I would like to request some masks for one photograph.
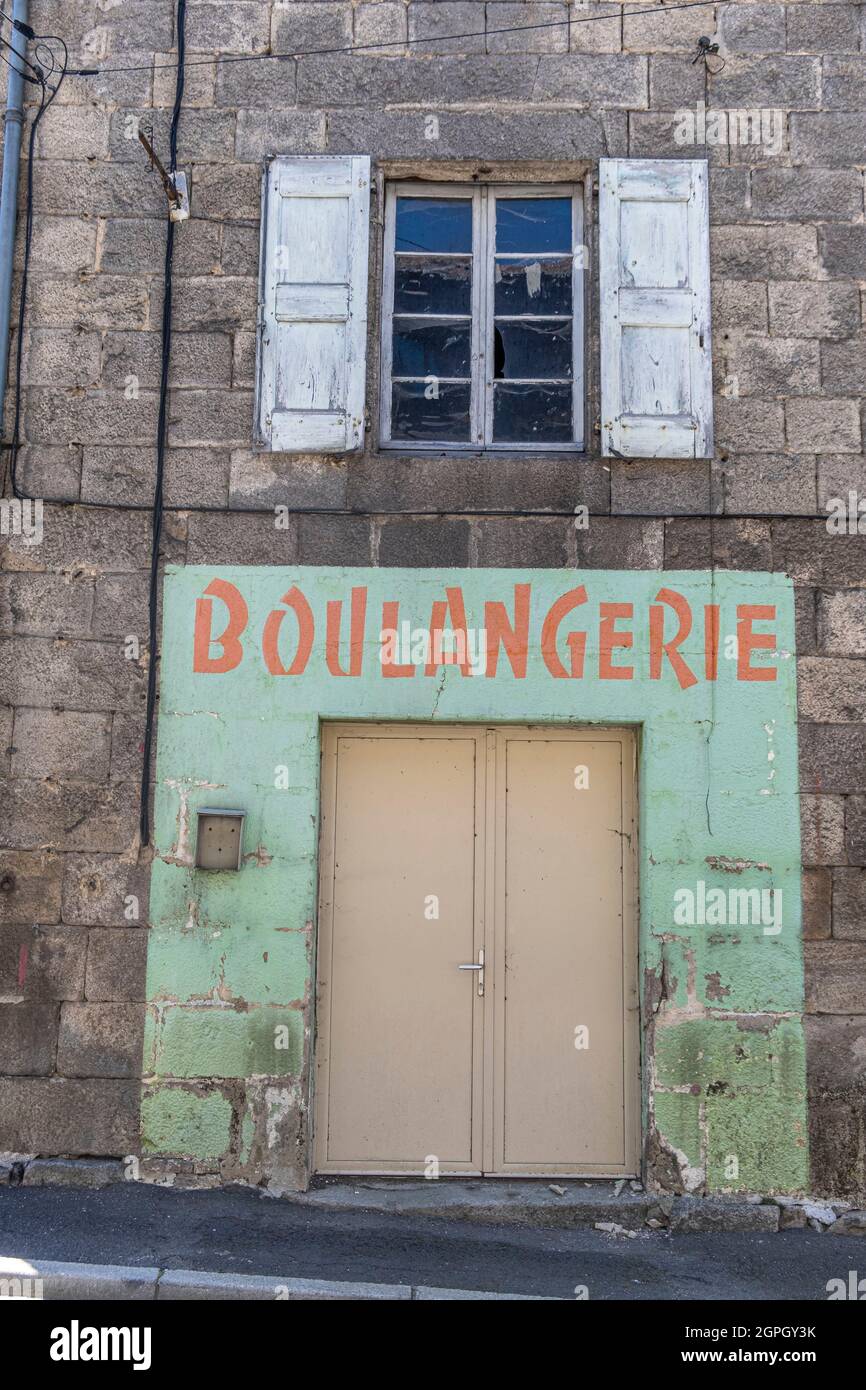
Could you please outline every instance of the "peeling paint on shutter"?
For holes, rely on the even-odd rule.
[[[266,166],[262,214],[262,257],[258,371],[258,443],[271,450],[335,453],[358,449],[363,444],[364,422],[370,184],[370,159],[366,156],[330,157],[276,157]]]
[[[601,423],[603,453],[608,456],[641,457],[709,457],[712,453],[712,396],[707,162],[703,161],[600,160],[600,303],[602,408]]]

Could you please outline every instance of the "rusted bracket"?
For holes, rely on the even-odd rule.
[[[150,137],[139,127],[138,136],[150,159],[150,168],[158,170],[170,207],[170,217],[173,222],[187,220],[190,214],[188,185],[186,175],[182,173],[168,173],[156,153]]]

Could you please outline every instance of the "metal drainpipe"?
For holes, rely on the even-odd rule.
[[[7,103],[5,117],[2,187],[0,191],[0,437],[3,431],[8,368],[12,288],[20,159],[23,123],[23,97],[24,81],[14,60],[8,69]],[[13,0],[12,15],[14,20],[28,23],[28,0]],[[18,30],[13,29],[9,41],[15,53],[25,56],[27,39]]]

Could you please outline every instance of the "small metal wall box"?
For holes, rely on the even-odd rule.
[[[245,815],[244,811],[215,808],[201,808],[197,814],[196,867],[201,869],[238,871],[241,864],[243,833]]]

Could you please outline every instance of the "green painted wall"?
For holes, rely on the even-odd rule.
[[[311,969],[317,890],[319,720],[342,719],[607,723],[640,726],[640,943],[643,978],[643,1069],[648,1177],[662,1185],[700,1190],[804,1188],[807,1175],[793,591],[786,576],[712,571],[426,570],[188,566],[166,572],[156,803],[156,856],[152,871],[143,1137],[144,1153],[196,1159],[228,1176],[296,1185],[305,1181],[308,1143]],[[380,660],[383,602],[399,603],[398,623],[428,630],[433,604],[459,585],[470,630],[484,627],[486,602],[502,603],[513,621],[516,584],[531,584],[527,674],[519,679],[502,650],[495,677],[444,664],[433,673],[387,679]],[[219,673],[193,670],[196,605],[215,578],[235,586],[249,609],[235,668]],[[308,661],[300,674],[270,674],[262,652],[262,630],[293,584],[308,601],[314,632]],[[240,807],[247,813],[241,873],[195,871],[195,811],[202,806]],[[326,604],[343,600],[341,662],[347,667],[350,591],[368,590],[361,674],[339,677],[328,669],[325,650]],[[652,673],[648,636],[651,607],[664,619],[665,642],[678,630],[674,608],[655,601],[662,587],[684,597],[694,618],[691,631],[678,650],[696,679],[684,689],[670,659]],[[733,642],[741,605],[772,605],[776,616],[755,618],[752,630],[775,635],[769,648],[755,650],[744,665],[776,672],[773,680],[743,679]],[[587,600],[563,619],[556,647],[564,673],[555,678],[542,657],[541,626],[555,599],[582,584]],[[602,603],[632,604],[633,617],[617,617],[616,632],[633,632],[633,645],[599,654]],[[683,889],[712,902],[711,889],[723,889],[728,921],[712,920],[689,923]],[[719,605],[717,679],[706,679],[705,606]],[[745,920],[730,923],[731,889],[771,890]],[[288,612],[277,640],[281,663],[290,667],[299,641],[296,618]],[[571,679],[568,632],[586,632],[583,675]],[[221,598],[211,598],[214,636],[222,634],[228,612]],[[605,658],[611,667],[633,666],[632,679],[602,678]],[[202,648],[212,661],[222,654],[217,641]]]

